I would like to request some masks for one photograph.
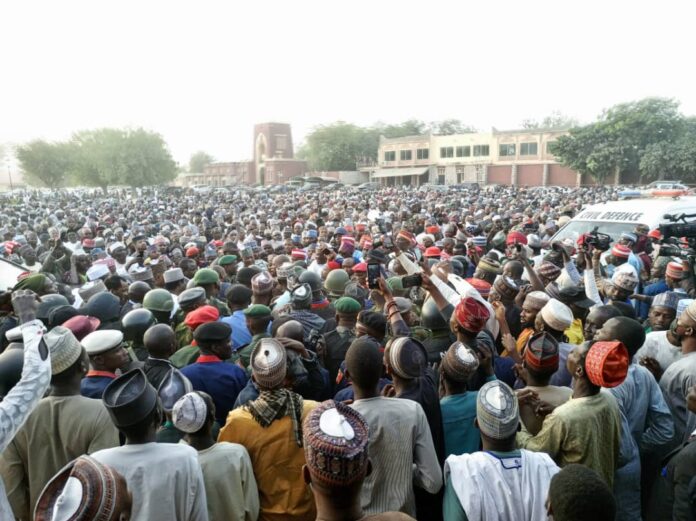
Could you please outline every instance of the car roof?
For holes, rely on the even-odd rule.
[[[603,221],[610,222],[630,222],[646,224],[651,227],[665,221],[664,214],[685,213],[696,213],[696,197],[681,197],[677,199],[669,198],[649,198],[614,201],[589,206],[576,215],[573,220]]]

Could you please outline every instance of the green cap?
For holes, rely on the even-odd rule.
[[[254,304],[245,309],[243,312],[245,316],[254,318],[261,317],[266,317],[271,315],[271,309],[265,305],[259,304]]]
[[[237,260],[237,256],[235,255],[225,255],[220,258],[217,265],[223,266],[235,263]]]
[[[362,309],[362,307],[358,301],[350,297],[342,297],[335,301],[334,306],[338,313],[353,314],[359,313]]]
[[[219,284],[220,280],[218,273],[211,269],[206,268],[198,270],[194,275],[193,281],[195,285]]]

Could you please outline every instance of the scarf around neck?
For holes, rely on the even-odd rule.
[[[245,406],[252,416],[263,428],[267,428],[274,420],[279,419],[285,416],[290,416],[292,423],[295,439],[298,446],[302,448],[302,426],[303,398],[299,395],[285,388],[270,390],[261,390],[259,397],[255,400],[250,402]]]

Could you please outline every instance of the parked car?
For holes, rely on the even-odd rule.
[[[357,189],[361,191],[370,191],[379,189],[381,185],[377,182],[366,182],[357,186]]]

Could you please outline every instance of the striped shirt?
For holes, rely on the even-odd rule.
[[[364,480],[361,496],[361,502],[365,514],[369,515],[390,511],[399,511],[415,517],[416,512],[413,486],[417,485],[429,493],[437,493],[442,486],[442,471],[439,465],[425,414],[419,403],[410,400],[394,398],[377,397],[355,401],[351,406],[364,416],[369,426],[369,441],[368,450],[373,472]]]

